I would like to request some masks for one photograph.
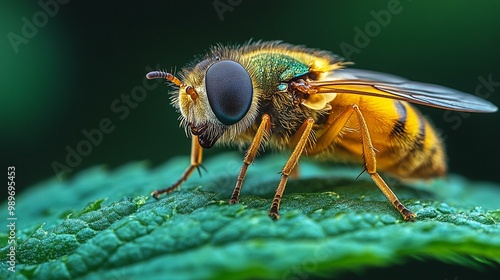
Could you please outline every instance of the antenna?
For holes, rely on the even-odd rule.
[[[168,72],[159,70],[161,71],[153,71],[146,74],[146,78],[149,79],[165,79],[171,82],[185,91],[191,98],[194,102],[197,98],[198,94],[194,89],[192,86],[189,86],[183,83],[176,77],[172,74]]]

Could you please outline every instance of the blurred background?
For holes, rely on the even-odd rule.
[[[175,156],[189,156],[190,142],[178,124],[178,115],[170,105],[166,84],[143,80],[149,69],[179,69],[215,43],[243,43],[252,38],[256,40],[279,40],[334,52],[356,63],[355,67],[394,74],[418,81],[440,84],[484,97],[500,106],[500,38],[498,13],[500,2],[496,1],[366,1],[316,1],[312,4],[301,1],[259,1],[237,0],[183,1],[135,1],[117,2],[97,1],[44,0],[39,1],[0,1],[0,95],[1,159],[4,170],[11,165],[16,167],[16,185],[18,191],[38,182],[55,176],[55,170],[67,172],[70,176],[93,165],[106,165],[111,169],[131,161],[148,160],[153,167]],[[471,179],[500,182],[500,160],[499,138],[500,114],[462,114],[430,108],[419,107],[433,122],[445,139],[448,152],[450,172],[461,174]],[[222,150],[214,149],[207,152],[206,157]]]

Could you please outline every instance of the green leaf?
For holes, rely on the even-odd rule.
[[[458,176],[451,176],[448,181],[437,180],[427,185],[423,183],[408,187],[388,178],[388,183],[405,204],[418,215],[416,223],[404,222],[399,214],[366,175],[354,180],[361,171],[318,164],[305,160],[301,164],[302,179],[291,179],[282,202],[280,220],[272,221],[267,215],[275,188],[279,180],[279,171],[287,158],[280,156],[267,156],[250,167],[242,192],[240,204],[232,205],[227,204],[241,163],[241,155],[224,154],[207,161],[204,165],[208,170],[201,178],[195,174],[180,189],[157,201],[147,198],[152,189],[163,187],[176,180],[188,163],[188,158],[174,159],[155,169],[150,169],[143,163],[132,163],[110,173],[101,167],[91,168],[64,182],[53,180],[41,183],[16,197],[16,273],[9,272],[8,231],[0,234],[0,279],[214,279],[263,278],[302,279],[312,276],[332,276],[347,272],[407,263],[413,259],[434,260],[475,267],[500,264],[500,188],[492,184],[470,182]]]

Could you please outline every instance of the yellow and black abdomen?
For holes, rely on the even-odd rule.
[[[374,148],[376,149],[377,169],[400,178],[409,179],[421,179],[442,176],[446,173],[445,155],[442,142],[428,120],[423,117],[419,111],[408,103],[403,101],[366,96],[344,95],[339,94],[331,103],[332,109],[329,119],[331,120],[347,107],[357,104],[362,112],[368,128]],[[353,114],[347,124],[342,136],[337,139],[332,150],[325,151],[325,156],[358,162],[362,161],[362,151],[357,116]]]

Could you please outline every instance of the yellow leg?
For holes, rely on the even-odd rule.
[[[177,181],[171,186],[167,188],[159,190],[156,190],[151,193],[151,196],[157,199],[160,195],[169,193],[179,188],[182,183],[187,180],[195,169],[199,167],[202,161],[202,153],[203,149],[198,142],[198,136],[192,135],[191,159],[191,163],[185,170],[181,178]]]
[[[242,186],[248,167],[254,160],[262,141],[263,137],[270,131],[271,125],[270,118],[268,114],[264,114],[260,124],[249,148],[247,151],[243,161],[243,164],[238,175],[236,184],[229,202],[231,204],[238,203],[238,199],[241,191]]]
[[[318,153],[331,145],[340,132],[345,126],[352,114],[355,113],[357,118],[360,130],[362,147],[362,153],[366,171],[371,177],[374,182],[386,197],[403,216],[404,220],[413,221],[416,215],[409,210],[403,205],[385,182],[377,172],[376,165],[376,157],[375,150],[373,146],[366,122],[361,111],[357,105],[353,105],[347,108],[335,119],[311,149],[310,154]]]
[[[283,195],[286,185],[289,176],[296,166],[301,155],[305,147],[308,142],[308,138],[311,132],[314,122],[313,118],[308,118],[302,125],[298,131],[296,135],[299,135],[296,146],[293,151],[281,172],[281,178],[278,186],[276,190],[274,198],[269,212],[269,216],[274,219],[279,219],[279,210],[281,199]]]

